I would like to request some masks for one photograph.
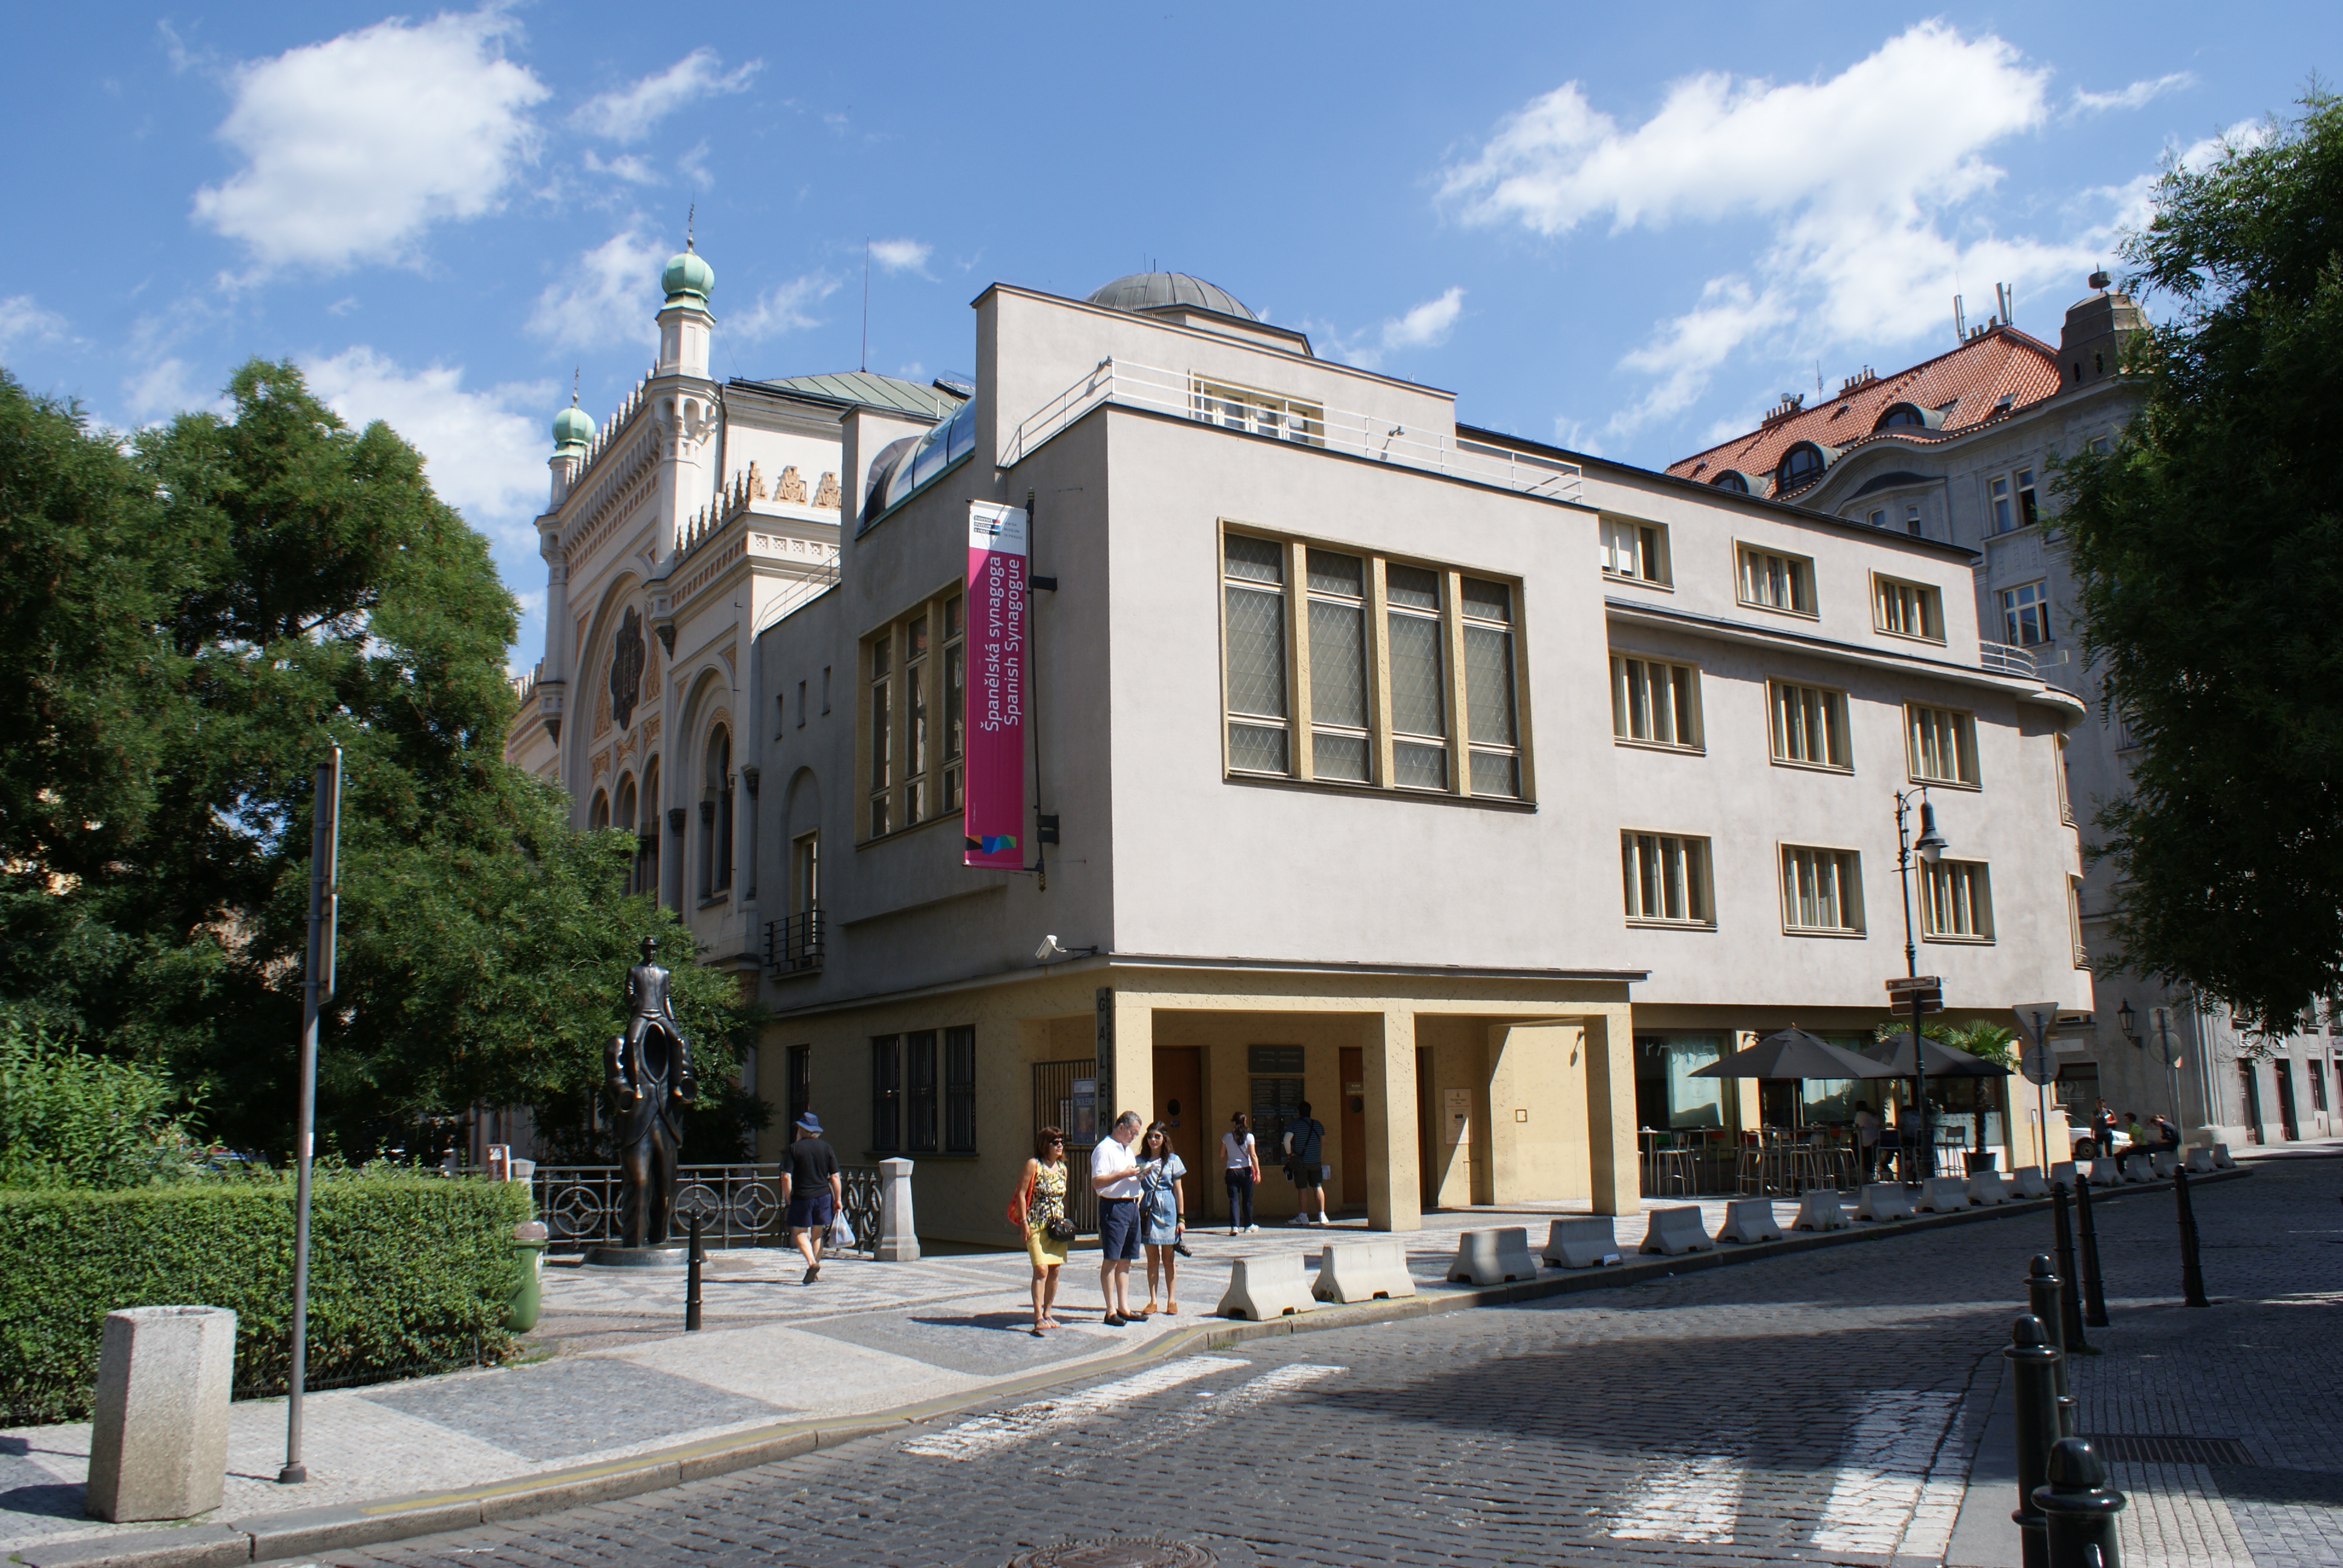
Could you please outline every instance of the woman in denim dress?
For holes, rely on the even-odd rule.
[[[1182,1243],[1184,1231],[1183,1162],[1170,1146],[1167,1124],[1158,1121],[1148,1128],[1140,1145],[1138,1171],[1141,1184],[1141,1227],[1148,1275],[1149,1299],[1140,1316],[1155,1313],[1158,1274],[1161,1270],[1166,1314],[1176,1314],[1176,1247]]]

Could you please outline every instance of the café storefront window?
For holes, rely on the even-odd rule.
[[[1713,1034],[1638,1035],[1635,1040],[1636,1106],[1639,1129],[1674,1131],[1717,1129],[1725,1125],[1724,1080],[1692,1076],[1725,1056],[1725,1036]]]

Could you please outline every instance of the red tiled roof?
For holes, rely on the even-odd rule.
[[[1902,441],[1922,446],[1948,438],[2009,411],[2036,403],[2058,392],[2063,383],[2053,347],[2014,327],[1998,324],[1946,353],[1892,375],[1864,381],[1827,401],[1795,413],[1668,466],[1667,474],[1707,482],[1727,468],[1748,475],[1755,490],[1765,491],[1783,454],[1803,440],[1839,452],[1872,441]],[[1943,410],[1940,428],[1903,427],[1874,434],[1878,419],[1896,403],[1910,403],[1926,411]]]

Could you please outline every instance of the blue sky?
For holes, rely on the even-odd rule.
[[[544,498],[547,424],[579,370],[586,408],[599,421],[652,358],[656,274],[697,203],[699,248],[717,269],[718,372],[772,377],[861,363],[864,251],[870,245],[869,367],[922,378],[971,365],[973,296],[996,278],[1075,295],[1151,264],[1206,276],[1335,357],[1457,391],[1465,419],[1655,467],[1751,425],[1774,397],[1950,347],[1955,292],[1976,321],[2009,283],[2019,326],[2049,337],[2164,159],[2288,106],[2313,70],[2338,70],[2343,7],[2162,6],[1991,8],[1922,19],[1860,6],[1176,8],[515,5],[440,12],[243,2],[232,7],[43,6],[11,15],[0,113],[20,156],[0,176],[12,220],[0,245],[0,359],[31,388],[79,397],[99,421],[127,428],[207,401],[247,356],[294,357],[347,417],[387,418],[424,451],[439,490],[487,534],[528,615],[515,666],[538,657],[544,581],[530,520]]]

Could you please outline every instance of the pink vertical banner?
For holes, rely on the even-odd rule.
[[[1025,864],[1021,838],[1025,812],[1024,732],[1027,641],[1028,513],[1021,508],[970,501],[967,575],[968,657],[964,808],[964,864],[975,868],[1021,869]]]

